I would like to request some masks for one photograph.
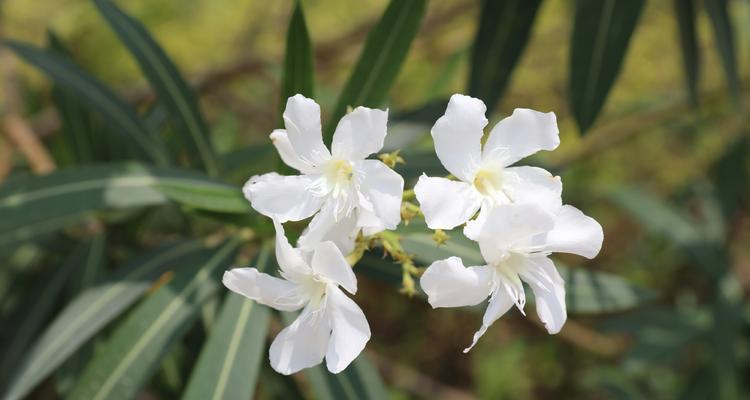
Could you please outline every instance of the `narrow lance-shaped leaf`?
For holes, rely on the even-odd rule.
[[[305,20],[302,2],[297,0],[290,20],[287,32],[285,57],[283,75],[282,92],[280,97],[279,116],[280,126],[283,126],[283,114],[287,99],[297,94],[301,94],[310,98],[314,98],[314,61],[313,48]],[[278,156],[277,163],[282,174],[294,173],[293,169],[285,164]]]
[[[169,269],[181,266],[187,260],[186,256],[194,254],[203,247],[199,241],[190,241],[166,246],[139,257],[133,257],[132,261],[123,266],[109,279],[85,291],[68,304],[47,327],[19,367],[5,397],[11,400],[23,398],[32,389],[100,331],[105,326],[127,309],[144,293],[155,279]]]
[[[61,264],[55,266],[39,280],[35,288],[30,291],[28,296],[19,310],[21,313],[16,320],[9,321],[14,325],[13,334],[7,341],[3,341],[2,352],[3,357],[0,361],[0,384],[7,383],[7,374],[15,370],[24,353],[28,349],[29,345],[46,323],[51,316],[67,282],[75,269],[87,259],[94,247],[92,243],[86,243],[75,248]]]
[[[479,16],[479,27],[473,44],[469,80],[469,94],[483,100],[487,106],[488,111],[492,111],[501,97],[506,88],[514,68],[520,58],[527,43],[541,0],[484,0]]]
[[[74,94],[90,108],[100,113],[112,127],[127,138],[143,153],[158,164],[167,164],[168,160],[163,145],[155,133],[150,131],[146,125],[142,122],[134,110],[115,95],[110,89],[76,65],[67,60],[55,52],[43,50],[23,43],[10,41],[7,45],[20,56],[30,63],[46,72],[57,84]]]
[[[711,21],[714,33],[714,37],[718,51],[720,55],[727,83],[730,93],[735,101],[739,103],[741,99],[741,88],[737,64],[737,60],[733,28],[728,11],[728,4],[727,0],[704,0],[705,6]]]
[[[212,179],[201,173],[169,168],[148,167],[134,163],[117,164],[64,169],[45,176],[8,181],[0,190],[0,213],[4,216],[0,221],[0,246],[20,241],[79,222],[94,212],[109,209],[119,209],[162,204],[171,199],[193,207],[212,211],[246,213],[249,209],[238,188]]]
[[[62,123],[62,133],[66,143],[70,145],[76,161],[79,165],[89,163],[95,160],[99,154],[94,149],[94,144],[92,139],[95,135],[91,128],[90,114],[79,102],[75,95],[67,92],[56,84],[53,93],[53,99],[59,112]],[[48,31],[48,43],[50,49],[57,52],[65,57],[69,57],[69,53],[58,37],[50,31]]]
[[[367,37],[362,53],[337,102],[335,109],[324,131],[324,141],[330,143],[335,127],[339,120],[345,113],[348,107],[366,106],[371,107],[379,107],[386,99],[389,90],[394,82],[419,28],[426,6],[426,0],[392,0],[380,20]]]
[[[183,399],[194,400],[251,399],[253,394],[260,370],[265,348],[269,315],[267,308],[239,295],[229,292],[223,306],[217,323],[202,350],[196,365],[191,374]],[[262,247],[252,266],[261,271],[266,271],[271,263],[273,246],[270,242]]]
[[[218,173],[218,166],[211,140],[210,131],[201,113],[196,96],[164,51],[151,36],[142,24],[126,14],[118,8],[109,0],[96,0],[95,4],[119,37],[132,53],[143,72],[155,90],[160,101],[166,108],[174,120],[179,122],[189,136],[184,140],[188,142],[209,175],[214,176]]]
[[[627,50],[629,42],[644,4],[645,0],[576,0],[575,15],[570,57],[570,86],[571,106],[581,132],[585,133],[596,119],[606,100],[609,91],[617,78]]]
[[[698,84],[700,65],[700,56],[696,33],[696,28],[695,24],[696,16],[696,11],[695,0],[674,0],[674,9],[679,31],[679,36],[686,82],[691,101],[694,105],[698,105]]]
[[[132,399],[155,371],[163,357],[182,336],[197,316],[202,303],[213,294],[220,281],[221,268],[227,266],[240,242],[239,238],[232,238],[227,243],[216,249],[191,258],[188,262],[173,270],[174,276],[171,281],[157,290],[134,309],[120,325],[116,327],[111,337],[94,356],[71,394],[70,399],[101,400]],[[207,284],[214,282],[213,290],[206,290]]]

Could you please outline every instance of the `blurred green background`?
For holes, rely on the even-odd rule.
[[[400,269],[395,263],[396,286],[366,268],[380,260],[377,251],[364,260],[357,300],[367,315],[374,336],[366,351],[382,378],[390,398],[501,399],[564,398],[603,399],[742,399],[750,394],[750,238],[748,162],[750,51],[750,1],[670,1],[650,0],[641,9],[620,70],[594,124],[582,134],[570,105],[571,47],[576,11],[576,1],[541,1],[528,41],[498,103],[488,114],[492,125],[519,106],[557,113],[562,143],[558,150],[536,156],[533,161],[563,176],[564,200],[597,219],[605,229],[604,247],[597,259],[558,258],[573,269],[607,273],[603,289],[596,280],[579,294],[594,305],[578,313],[573,309],[562,333],[550,337],[538,323],[512,311],[495,323],[472,353],[461,354],[481,320],[481,313],[465,309],[433,310],[418,296],[411,298],[398,292]],[[285,40],[294,1],[131,1],[118,3],[123,10],[144,24],[197,92],[216,152],[235,160],[220,178],[237,186],[251,175],[277,168],[266,148],[270,131],[279,126],[279,105],[284,74]],[[430,153],[429,127],[444,109],[418,119],[412,112],[466,91],[472,68],[472,50],[483,3],[471,0],[433,0],[427,7],[418,32],[384,104],[390,109],[389,148],[402,148],[406,177],[442,173]],[[36,324],[19,322],[30,292],[51,275],[72,243],[106,231],[105,271],[131,259],[135,248],[152,247],[166,238],[204,236],[217,222],[187,222],[174,204],[127,223],[129,216],[110,212],[91,229],[70,228],[59,238],[27,239],[1,249],[0,292],[3,346],[15,342],[18,363],[56,313],[75,295],[69,288],[59,290]],[[89,1],[72,0],[50,1],[5,0],[0,3],[2,36],[46,47],[48,29],[56,33],[78,65],[107,84],[144,115],[154,103],[153,93],[134,59]],[[21,180],[76,164],[60,128],[51,79],[3,47],[0,101],[4,117],[18,116],[38,142],[29,144],[13,123],[4,121],[0,144],[0,180]],[[304,0],[306,24],[314,47],[315,98],[329,117],[370,32],[389,3],[385,1]],[[155,372],[139,390],[143,398],[176,398],[183,392],[200,349],[189,346],[210,333],[210,327],[191,328],[183,344],[158,363]],[[676,10],[687,3],[694,4],[698,76],[695,97],[691,100]],[[255,398],[291,398],[277,378],[264,364]],[[59,371],[29,395],[33,398],[67,397]],[[405,243],[420,265],[438,253]],[[268,223],[238,221],[233,224],[253,228],[258,237],[268,233]],[[293,377],[302,389],[296,395],[310,396],[310,377]],[[714,7],[727,10],[730,23],[718,27]],[[26,341],[14,342],[19,326],[30,326]],[[620,304],[596,303],[601,290]],[[721,47],[733,49],[733,75]],[[5,379],[17,372],[16,364],[3,364]],[[255,250],[244,248],[245,264]],[[0,209],[0,221],[14,210]],[[282,326],[272,321],[272,333]]]

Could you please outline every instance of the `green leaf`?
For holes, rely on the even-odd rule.
[[[705,7],[712,23],[715,40],[722,63],[729,91],[735,101],[739,103],[741,99],[741,87],[737,65],[737,59],[735,47],[733,29],[728,11],[728,4],[727,0],[704,0]]]
[[[570,57],[570,84],[571,106],[581,132],[585,133],[595,120],[602,108],[621,67],[630,39],[644,4],[645,0],[576,0],[575,15]]]
[[[80,264],[84,263],[91,253],[96,250],[92,242],[76,247],[61,264],[54,267],[50,274],[46,273],[36,286],[36,288],[29,291],[27,297],[18,310],[22,313],[16,321],[11,321],[14,325],[12,337],[3,341],[2,350],[3,357],[0,361],[0,384],[7,382],[7,373],[14,371],[32,341],[48,321],[57,305],[66,283],[72,274]]]
[[[100,113],[111,127],[132,141],[137,147],[141,151],[158,164],[167,164],[168,160],[163,145],[159,140],[155,132],[151,132],[148,128],[140,119],[132,108],[116,96],[110,89],[76,65],[54,51],[44,50],[18,42],[10,41],[6,44],[21,57],[30,63],[44,71],[59,85],[74,95],[91,109]]]
[[[190,241],[166,246],[139,257],[133,257],[132,261],[121,267],[117,273],[108,280],[85,291],[68,304],[48,326],[20,366],[6,395],[6,399],[19,399],[23,397],[110,322],[121,314],[147,290],[152,281],[168,270],[181,265],[187,260],[187,256],[195,253],[203,247],[199,241]]]
[[[569,312],[580,314],[593,314],[620,311],[632,308],[652,300],[654,296],[651,291],[634,285],[620,277],[609,273],[578,268],[571,268],[555,260],[556,267],[566,282],[566,303]],[[421,265],[428,266],[434,261],[456,256],[462,259],[465,265],[485,265],[477,244],[455,231],[445,245],[437,246],[429,233],[408,233],[403,236],[402,245],[407,253],[412,254]]]
[[[215,211],[243,213],[250,211],[238,188],[214,180],[200,173],[169,168],[149,167],[134,163],[115,164],[63,169],[48,175],[31,178],[11,180],[0,189],[0,212],[4,217],[0,222],[0,246],[29,239],[43,233],[50,232],[80,221],[93,212],[110,209],[119,209],[162,204],[171,199],[193,207]]]
[[[206,343],[191,374],[183,399],[192,400],[251,399],[252,397],[260,370],[267,331],[269,315],[267,308],[237,294],[229,293],[222,308],[219,318]],[[273,246],[270,242],[262,248],[252,265],[262,271],[266,271],[271,263]]]
[[[94,145],[95,132],[93,132],[91,124],[91,116],[88,111],[78,100],[76,96],[66,91],[57,84],[53,90],[53,100],[59,112],[62,123],[62,127],[61,132],[65,143],[68,143],[72,148],[72,152],[78,164],[85,164],[96,160],[98,155]],[[52,32],[48,30],[48,43],[50,49],[57,52],[62,56],[70,58],[69,52],[59,38]]]
[[[314,97],[314,67],[313,48],[305,20],[304,13],[301,1],[297,0],[288,27],[286,41],[286,48],[283,75],[283,89],[280,101],[280,114],[283,113],[287,99],[296,94],[301,94],[310,98]]]
[[[210,176],[216,176],[218,172],[218,166],[211,139],[210,132],[200,111],[197,98],[187,83],[164,51],[156,42],[141,23],[124,13],[109,0],[95,0],[96,5],[100,12],[107,20],[115,32],[132,53],[144,74],[155,90],[159,100],[165,107],[174,120],[178,122],[188,134],[186,140],[192,150],[197,153],[197,157]]]
[[[748,161],[750,161],[750,139],[745,134],[736,143],[732,143],[728,146],[724,154],[712,169],[711,173],[716,185],[719,199],[724,216],[726,220],[733,220],[743,201],[748,198],[750,183],[750,175],[748,172]]]
[[[338,100],[337,104],[324,132],[324,141],[330,143],[336,125],[349,106],[379,107],[386,99],[389,90],[395,80],[408,52],[410,46],[419,28],[426,6],[426,0],[392,0],[380,20],[367,37],[362,53]]]
[[[322,364],[304,371],[310,381],[315,398],[322,399],[338,399],[383,400],[388,398],[387,390],[375,368],[365,354],[362,354],[343,371],[338,374],[331,374]]]
[[[114,331],[111,337],[94,356],[71,394],[70,399],[102,400],[107,399],[132,399],[146,382],[159,365],[161,359],[181,337],[197,316],[201,305],[219,286],[221,269],[229,264],[240,242],[239,238],[233,238],[219,248],[193,257],[186,263],[175,269],[173,279],[138,305]],[[212,290],[206,290],[206,284],[213,282]]]
[[[556,261],[555,263],[566,284],[566,304],[569,311],[580,314],[593,314],[617,312],[631,309],[651,301],[657,297],[653,291],[632,284],[621,277],[607,272],[593,271],[583,268],[572,268]]]
[[[479,15],[479,26],[473,45],[469,81],[469,94],[483,100],[487,106],[488,113],[494,109],[507,86],[513,70],[527,44],[541,0],[484,0]]]
[[[676,19],[678,24],[684,71],[689,94],[693,105],[698,105],[698,82],[700,62],[700,55],[696,33],[696,11],[695,0],[674,0],[674,7]]]

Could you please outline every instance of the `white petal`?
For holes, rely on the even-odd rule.
[[[274,340],[269,349],[269,358],[272,368],[281,374],[288,375],[321,363],[326,353],[331,332],[329,317],[323,313],[327,310],[323,309],[313,311],[312,306],[307,306],[294,322],[279,333]]]
[[[472,344],[467,348],[462,351],[467,354],[476,344],[478,341],[492,324],[509,310],[513,306],[514,302],[512,298],[508,296],[506,292],[501,290],[499,291],[496,290],[491,297],[484,315],[482,325],[478,331],[473,336]]]
[[[464,223],[476,213],[480,206],[482,199],[473,187],[468,183],[457,181],[452,181],[444,178],[422,175],[414,188],[416,196],[428,227],[432,229],[451,229]]]
[[[493,282],[491,269],[487,266],[479,266],[465,267],[461,259],[457,257],[450,258],[433,262],[424,273],[420,279],[420,285],[428,297],[428,301],[433,308],[444,307],[455,307],[470,306],[478,304],[487,298],[490,294]]]
[[[363,209],[358,210],[357,223],[356,221],[357,226],[361,228],[364,236],[370,236],[388,229],[386,225],[384,220],[380,218],[372,212]]]
[[[319,242],[330,241],[334,242],[343,254],[347,255],[353,251],[358,231],[356,213],[336,219],[333,212],[333,206],[326,204],[319,213],[315,215],[298,240],[298,246],[303,249],[308,250],[312,250]]]
[[[536,204],[548,211],[555,212],[562,206],[562,183],[559,176],[554,176],[547,171],[541,168],[528,166],[506,168],[503,172],[503,189],[515,203],[531,203]]]
[[[558,333],[566,321],[567,317],[565,298],[565,283],[551,260],[546,257],[534,257],[530,262],[529,268],[533,270],[533,273],[542,279],[532,279],[526,280],[534,293],[537,313],[540,319],[549,333],[554,334]]]
[[[290,144],[300,159],[314,166],[319,166],[331,158],[330,154],[323,142],[320,115],[320,107],[313,100],[298,94],[287,100],[286,106],[283,116]]]
[[[308,188],[318,178],[309,175],[289,176],[283,176],[276,173],[269,173],[250,178],[243,188],[244,195],[250,201],[253,208],[260,213],[283,222],[292,221],[298,221],[309,217],[319,210],[325,198],[314,196]]]
[[[355,178],[359,183],[359,192],[366,198],[372,209],[371,211],[381,220],[386,229],[392,230],[396,228],[401,219],[400,213],[403,194],[404,181],[402,177],[379,160],[365,160],[360,162],[356,163],[354,170],[357,175]]]
[[[488,122],[485,116],[486,107],[482,100],[458,94],[454,94],[449,101],[445,114],[436,121],[431,131],[437,156],[445,168],[456,177],[466,182],[471,182],[481,162],[481,138],[483,134],[483,129]]]
[[[344,116],[339,122],[333,136],[331,149],[334,157],[353,161],[365,159],[370,155],[381,150],[385,139],[388,115],[388,111],[386,111],[364,107],[358,107],[350,113]]]
[[[527,247],[532,238],[539,234],[550,231],[554,226],[554,216],[534,204],[507,204],[494,207],[487,214],[486,219],[480,229],[474,230],[479,232],[475,239],[479,242],[481,252],[485,260],[491,263],[498,261],[506,255],[507,251]]]
[[[340,251],[333,242],[327,241],[316,245],[312,258],[311,265],[313,271],[342,287],[352,294],[355,294],[357,289],[357,281],[354,272]]]
[[[364,314],[357,304],[340,290],[336,288],[330,288],[327,293],[326,307],[332,329],[327,352],[325,357],[328,369],[331,373],[338,373],[345,369],[363,350],[371,335],[369,325]]]
[[[293,311],[301,308],[308,300],[300,297],[297,285],[285,280],[274,277],[264,273],[260,273],[256,268],[235,268],[224,273],[222,281],[225,286],[229,289],[248,298],[281,311]]]
[[[300,250],[292,247],[285,235],[283,225],[276,220],[273,220],[276,233],[275,250],[277,263],[286,278],[297,282],[301,281],[302,276],[309,275],[312,273],[310,267],[305,260]]]
[[[601,248],[603,240],[603,231],[601,225],[594,219],[584,214],[576,208],[569,205],[565,205],[560,208],[555,218],[555,224],[552,230],[539,238],[534,239],[535,242],[541,242],[541,250],[551,252],[560,252],[576,254],[590,259],[595,257],[599,252]]]
[[[300,158],[290,143],[286,130],[280,129],[276,129],[269,136],[273,144],[277,150],[283,162],[289,166],[303,173],[310,173],[314,171],[313,166]]]
[[[517,108],[512,115],[498,122],[492,130],[483,148],[482,157],[483,162],[491,160],[499,162],[505,166],[511,165],[517,161],[541,150],[554,150],[560,143],[556,117],[553,112],[544,113],[529,109]]]

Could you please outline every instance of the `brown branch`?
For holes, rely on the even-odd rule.
[[[629,348],[631,341],[626,336],[612,336],[603,334],[579,322],[568,319],[562,329],[556,336],[577,347],[604,358],[615,358],[620,356]],[[544,330],[544,325],[535,313],[529,313],[524,320],[531,321],[532,324]]]
[[[27,160],[32,170],[39,174],[45,174],[54,170],[56,166],[52,158],[39,138],[31,129],[25,121],[16,115],[8,113],[3,119],[3,126],[4,132],[10,142],[14,144],[24,156]]]

